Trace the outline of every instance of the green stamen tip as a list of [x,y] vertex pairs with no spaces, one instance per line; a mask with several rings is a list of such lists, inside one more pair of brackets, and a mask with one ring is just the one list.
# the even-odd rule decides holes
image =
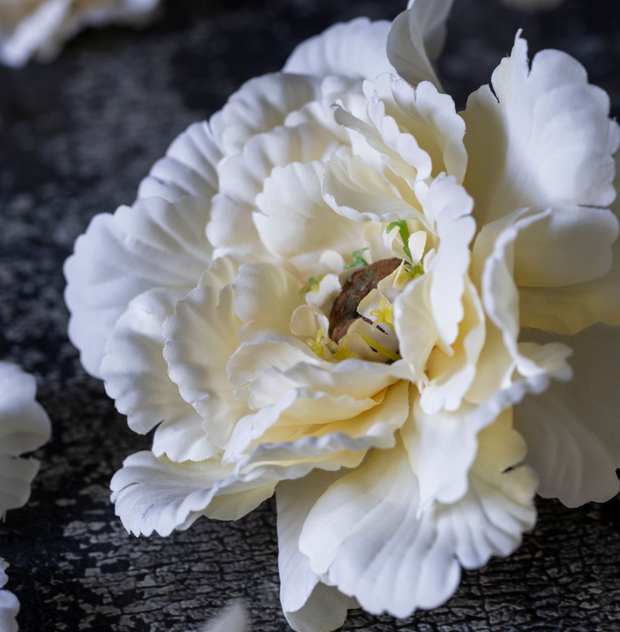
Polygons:
[[345,265],[343,269],[346,270],[359,266],[369,266],[368,262],[363,258],[362,253],[370,248],[367,247],[362,249],[354,251],[352,254],[352,262]]

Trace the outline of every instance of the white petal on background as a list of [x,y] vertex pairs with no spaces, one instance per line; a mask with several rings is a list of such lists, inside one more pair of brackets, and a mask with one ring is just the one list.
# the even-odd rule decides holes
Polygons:
[[238,482],[233,475],[234,467],[222,465],[218,457],[199,462],[174,463],[165,457],[156,457],[149,451],[143,451],[132,455],[125,460],[122,469],[115,474],[111,482],[112,500],[115,504],[115,512],[121,519],[126,529],[135,535],[149,535],[155,531],[164,537],[176,529],[185,530],[198,518],[203,515],[216,519],[235,520],[248,513],[273,494],[274,484],[263,480],[246,483]]
[[363,609],[373,614],[388,613],[401,618],[407,617],[418,607],[429,608],[438,606],[453,593],[459,583],[460,567],[453,555],[453,535],[446,531],[436,531],[434,522],[417,520],[418,500],[417,481],[410,467],[405,450],[400,443],[391,450],[375,450],[361,467],[337,480],[316,503],[305,522],[300,539],[300,549],[310,560],[312,570],[319,575],[326,574],[342,593],[355,597]]
[[230,97],[224,107],[212,117],[210,122],[215,136],[225,156],[241,153],[247,141],[258,134],[264,133],[284,124],[286,118],[289,113],[301,109],[306,103],[316,100],[319,96],[319,83],[316,77],[296,74],[274,73],[251,79]]
[[320,577],[311,570],[309,559],[299,551],[299,537],[305,520],[313,505],[329,486],[347,471],[328,472],[320,470],[315,470],[302,479],[294,481],[281,481],[276,488],[278,540],[279,551],[278,560],[280,579],[280,597],[284,614],[292,628],[298,632],[328,632],[341,626],[346,619],[347,609],[358,608],[357,601],[342,594],[334,587],[328,586],[321,582]]
[[438,56],[441,50],[445,36],[445,24],[454,0],[416,0],[409,3],[409,8],[398,16],[392,24],[388,39],[387,50],[388,57],[400,76],[414,86],[423,81],[429,81],[441,90],[441,86],[432,66],[431,61]]
[[[605,502],[618,493],[619,487],[616,469],[620,467],[619,410],[617,379],[620,369],[618,350],[620,343],[620,328],[603,325],[596,325],[573,336],[564,336],[559,339],[574,350],[571,362],[575,377],[568,383],[554,382],[546,392],[535,397],[527,397],[515,410],[515,427],[523,436],[528,446],[527,462],[540,476],[539,493],[545,497],[558,497],[566,506],[575,507],[590,501]],[[528,337],[538,342],[559,338],[540,332],[528,332]]]
[[369,458],[359,469],[337,480],[317,502],[305,522],[300,539],[300,550],[309,558],[314,572],[323,574],[344,593],[355,597],[365,610],[374,614],[386,612],[401,618],[410,616],[416,608],[434,608],[446,601],[457,587],[460,576],[460,563],[467,568],[476,568],[486,563],[491,555],[507,556],[519,545],[523,530],[532,528],[535,516],[532,500],[537,479],[528,468],[504,471],[517,465],[524,454],[523,440],[502,421],[485,431],[480,443],[481,452],[470,476],[470,492],[455,505],[435,505],[420,514],[417,481],[401,443],[391,450],[374,450]]
[[363,243],[362,226],[343,217],[335,212],[324,202],[321,192],[321,180],[324,170],[324,163],[315,161],[305,165],[298,163],[292,163],[284,167],[276,167],[264,183],[264,191],[257,196],[256,205],[262,213],[254,213],[254,220],[262,241],[271,252],[285,258],[304,253],[319,252],[329,249],[334,250],[344,255],[349,255]]
[[[570,351],[566,346],[559,343],[551,343],[542,348],[548,350],[548,355],[538,355],[538,359],[544,361],[539,364],[531,355],[523,353],[518,343],[520,330],[519,301],[518,291],[513,279],[514,263],[514,244],[521,232],[542,221],[549,215],[549,211],[532,215],[524,215],[523,211],[517,211],[485,227],[479,235],[479,239],[474,247],[474,259],[484,260],[484,268],[481,281],[483,305],[493,325],[501,330],[503,343],[513,359],[516,369],[525,377],[558,373],[556,365],[560,357],[568,358]],[[492,244],[492,250],[486,258],[482,252]],[[558,372],[567,372],[568,366]],[[479,266],[476,260],[475,269]],[[493,240],[494,235],[498,236]]]
[[199,197],[208,203],[218,189],[218,179],[216,165],[223,156],[207,121],[193,124],[177,137],[169,147],[164,158],[157,161],[151,169],[149,174],[140,184],[138,198],[161,197],[172,203],[186,195]]
[[98,376],[102,353],[108,337],[117,321],[133,298],[145,291],[163,286],[195,286],[211,259],[212,247],[206,239],[205,228],[209,214],[204,202],[196,198],[186,197],[173,204],[154,198],[139,200],[131,207],[121,206],[114,215],[101,214],[94,217],[85,234],[77,238],[74,254],[65,262],[64,271],[67,282],[65,300],[70,311],[69,332],[70,339],[81,352],[81,363],[91,375]]
[[391,24],[384,20],[372,22],[365,18],[357,18],[350,22],[333,25],[321,34],[302,42],[293,52],[284,66],[284,72],[306,74],[322,78],[331,75],[339,75],[356,78],[371,79],[384,72],[393,72],[393,68],[388,60],[386,52],[387,39]]
[[19,602],[15,595],[4,588],[8,580],[6,570],[10,565],[0,557],[0,630],[3,632],[17,632],[18,628],[16,617],[19,612],[20,606]]
[[19,459],[19,455],[36,450],[49,440],[51,433],[50,421],[42,407],[35,401],[36,383],[34,376],[24,373],[17,365],[7,362],[0,362],[0,518],[4,517],[6,511],[23,506],[30,496],[30,486],[39,469],[39,461],[35,459]]
[[434,85],[425,81],[415,87],[393,75],[386,74],[378,77],[373,84],[365,83],[364,90],[369,101],[368,116],[381,135],[383,142],[399,156],[418,170],[417,178],[424,179],[445,172],[456,177],[458,183],[462,183],[467,165],[467,156],[463,142],[465,127],[462,119],[456,112],[454,101],[450,96],[439,93]]
[[467,126],[465,142],[469,158],[465,186],[476,201],[474,215],[480,227],[519,208],[531,208],[537,211],[553,208],[550,218],[533,226],[519,238],[516,250],[515,277],[518,285],[543,286],[562,286],[591,280],[607,272],[611,263],[611,245],[618,235],[618,222],[610,211],[588,207],[606,207],[614,201],[614,154],[620,141],[620,127],[609,119],[609,98],[602,89],[588,84],[586,72],[580,64],[565,53],[549,50],[537,54],[529,68],[526,42],[518,36],[510,58],[504,59],[493,75],[493,91],[486,85],[470,96],[466,110],[462,114]]
[[290,335],[290,322],[292,314],[301,303],[299,294],[302,284],[288,272],[282,268],[270,263],[243,264],[233,285],[236,294],[235,311],[238,317],[245,323],[239,334],[241,342],[246,342],[268,334],[284,336]]
[[66,40],[73,37],[84,28],[105,26],[114,23],[142,25],[147,23],[153,15],[160,0],[112,0],[94,3],[71,0],[46,0],[42,2],[20,2],[9,2],[8,14],[3,16],[3,32],[0,38],[0,60],[9,66],[20,67],[26,64],[32,56],[39,61],[49,62],[59,54]]
[[216,618],[208,623],[205,627],[201,628],[201,632],[249,632],[250,628],[249,623],[248,614],[243,605],[237,602],[229,606],[222,612],[218,614]]
[[[553,288],[535,287],[519,287],[519,295],[522,327],[529,327],[562,334],[574,334],[598,322],[603,322],[613,325],[620,325],[620,239],[616,239],[612,247],[612,264],[610,270],[600,278],[579,284]],[[614,188],[620,191],[620,151],[615,158],[615,173]],[[616,197],[611,208],[617,218],[620,217],[620,198]]]
[[234,312],[234,293],[230,284],[220,291],[210,286],[200,286],[191,291],[185,298],[176,304],[174,314],[164,323],[162,331],[165,339],[164,356],[169,366],[169,379],[177,385],[185,401],[189,402],[204,419],[203,426],[208,442],[223,449],[226,445],[236,422],[248,412],[244,404],[234,399],[233,386],[229,383],[226,368],[229,359],[239,346],[237,334],[242,324]]
[[131,302],[128,309],[118,321],[108,340],[101,364],[101,375],[104,380],[107,394],[114,399],[117,410],[127,416],[128,425],[136,432],[144,435],[159,424],[153,439],[153,451],[157,457],[166,454],[172,461],[201,460],[218,453],[218,449],[208,443],[202,425],[203,419],[190,404],[185,401],[179,392],[179,387],[168,377],[168,367],[163,356],[164,340],[162,333],[162,323],[174,313],[175,304],[189,292],[192,288],[165,289],[161,288],[141,294]]
[[263,189],[264,181],[276,166],[282,167],[292,162],[308,163],[314,160],[324,160],[336,150],[340,143],[330,132],[311,124],[302,124],[295,127],[277,127],[268,132],[253,137],[246,143],[242,153],[223,160],[219,167],[220,183],[220,190],[234,199],[249,205],[254,205],[256,197]]

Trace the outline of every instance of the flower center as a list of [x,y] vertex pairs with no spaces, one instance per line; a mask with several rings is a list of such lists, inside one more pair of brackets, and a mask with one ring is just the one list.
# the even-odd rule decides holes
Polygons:
[[369,294],[371,290],[375,289],[380,281],[388,276],[400,266],[402,260],[398,258],[391,258],[377,261],[355,272],[345,284],[340,295],[335,300],[329,316],[329,336],[335,343],[345,336],[350,326],[357,320],[362,319],[372,325],[372,321],[358,314],[357,309],[361,301]]

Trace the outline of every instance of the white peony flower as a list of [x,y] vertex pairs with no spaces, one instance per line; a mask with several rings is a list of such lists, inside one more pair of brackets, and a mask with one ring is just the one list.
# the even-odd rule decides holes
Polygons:
[[24,66],[33,56],[41,61],[49,61],[58,55],[64,43],[86,27],[101,27],[113,23],[133,24],[140,25],[150,18],[160,0],[0,0],[0,61],[7,65],[17,67]]
[[10,565],[0,557],[0,630],[3,632],[17,632],[18,628],[16,617],[20,608],[20,604],[14,594],[3,588],[9,580],[5,571]]
[[[535,521],[534,490],[572,505],[611,498],[617,492],[620,449],[614,413],[616,393],[606,376],[614,373],[617,329],[593,323],[620,324],[616,247],[619,221],[608,208],[615,199],[613,157],[620,138],[605,92],[589,85],[583,67],[564,53],[545,50],[528,63],[526,42],[518,35],[512,52],[459,115],[450,96],[443,94],[431,62],[441,50],[451,0],[415,0],[392,24],[361,19],[335,26],[299,46],[280,72],[247,82],[210,121],[193,125],[177,139],[143,182],[135,205],[95,217],[65,266],[71,335],[87,371],[104,379],[106,390],[136,432],[154,431],[153,449],[130,456],[112,481],[113,501],[126,528],[137,535],[184,529],[200,516],[236,520],[276,491],[282,604],[290,626],[299,631],[330,630],[342,625],[349,607],[406,618],[418,608],[433,608],[448,600],[458,585],[461,568],[479,568],[493,556],[509,556]],[[575,349],[574,382],[568,361]]]
[[30,495],[30,486],[39,469],[40,462],[33,458],[17,458],[22,454],[32,452],[40,447],[49,440],[51,431],[49,419],[42,407],[35,401],[36,383],[34,377],[23,372],[17,365],[7,362],[0,362],[0,518],[4,518],[7,510],[22,507],[27,501]]

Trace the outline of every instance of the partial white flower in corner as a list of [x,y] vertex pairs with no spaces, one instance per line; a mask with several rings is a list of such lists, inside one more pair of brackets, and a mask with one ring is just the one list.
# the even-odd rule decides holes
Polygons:
[[0,557],[0,632],[17,632],[18,628],[16,617],[19,611],[20,606],[19,602],[13,593],[3,588],[8,581],[6,570],[10,565]]
[[518,34],[512,52],[460,113],[441,88],[432,63],[441,50],[451,0],[416,0],[391,23],[356,19],[300,44],[281,72],[248,81],[209,122],[194,124],[176,139],[142,184],[135,205],[95,217],[65,266],[71,335],[87,371],[105,380],[105,388],[136,433],[154,432],[152,450],[130,455],[111,483],[117,513],[132,534],[166,534],[189,527],[200,516],[229,520],[245,515],[276,491],[281,599],[286,620],[298,632],[326,632],[342,625],[351,607],[408,618],[417,608],[436,608],[455,592],[462,572],[514,551],[535,522],[535,489],[571,505],[611,498],[618,490],[620,446],[617,416],[619,392],[607,377],[619,371],[620,269],[613,160],[620,138],[605,92],[588,84],[584,69],[565,53],[544,51],[528,62],[526,42]]
[[159,0],[0,0],[0,61],[7,65],[17,67],[23,66],[33,57],[39,61],[49,61],[59,54],[65,42],[87,27],[100,27],[115,23],[133,25],[142,25],[148,21],[159,4]]
[[33,452],[49,440],[51,432],[49,418],[41,406],[35,401],[36,385],[34,376],[24,373],[17,365],[7,362],[0,362],[0,518],[3,518],[8,510],[21,507],[29,500],[31,484],[40,467],[39,461],[33,458],[18,458],[23,454]]
[[235,603],[229,606],[214,619],[201,629],[201,632],[248,632],[249,628],[248,615],[246,609],[239,603]]

